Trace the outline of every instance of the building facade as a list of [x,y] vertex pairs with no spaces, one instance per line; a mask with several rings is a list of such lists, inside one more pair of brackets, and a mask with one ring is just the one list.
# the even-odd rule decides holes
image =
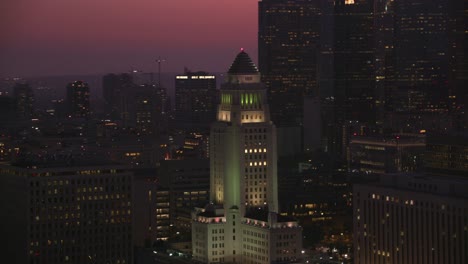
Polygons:
[[368,173],[375,174],[406,172],[416,171],[422,168],[424,161],[423,157],[426,149],[426,135],[394,135],[389,137],[379,136],[352,136],[348,148],[348,153],[347,157],[348,163],[348,168],[350,172]]
[[389,263],[407,264],[468,263],[468,253],[466,249],[468,244],[468,181],[462,178],[440,177],[425,175],[397,174],[390,174],[381,178],[381,183],[373,185],[355,185],[353,193],[354,213],[354,263],[368,264]]
[[88,84],[82,81],[76,81],[67,85],[67,101],[69,109],[68,113],[70,117],[77,118],[88,118],[90,115],[90,90]]
[[429,135],[427,141],[427,146],[424,158],[425,168],[426,170],[436,174],[451,174],[468,177],[468,133],[464,134],[451,134]]
[[169,192],[170,207],[170,221],[178,230],[185,231],[190,231],[191,227],[191,213],[194,207],[204,206],[208,203],[209,193],[210,178],[209,159],[187,159],[185,160],[167,160],[161,161],[159,181],[162,186],[166,187]]
[[108,74],[102,77],[103,96],[106,102],[106,113],[112,120],[119,121],[123,127],[127,127],[134,128],[139,135],[145,135],[158,136],[167,132],[167,124],[168,112],[170,112],[170,101],[165,89],[154,82],[151,73],[143,73],[135,70],[130,73],[114,74]]
[[232,64],[227,74],[226,82],[221,86],[221,93],[216,122],[211,126],[210,143],[210,204],[192,215],[192,236],[193,256],[195,260],[207,263],[278,263],[298,261],[302,244],[302,229],[295,221],[282,217],[278,214],[276,133],[276,129],[270,119],[266,90],[260,79],[260,74],[248,54],[241,50]]
[[318,95],[317,86],[317,61],[320,32],[320,18],[321,14],[320,1],[300,0],[291,1],[271,0],[264,0],[259,2],[259,34],[258,38],[259,54],[259,68],[262,74],[262,80],[267,87],[269,99],[272,106],[271,113],[273,122],[280,127],[302,124],[303,95]]
[[[429,2],[421,0],[399,1],[394,2],[395,22],[394,26],[395,48],[395,76],[397,91],[392,95],[396,97],[393,101],[393,111],[425,111],[430,110],[434,111],[447,109],[448,101],[449,40],[448,35],[448,1]],[[428,43],[428,39],[435,40]]]
[[2,221],[2,235],[8,254],[8,259],[13,263],[133,263],[133,241],[132,236],[133,214],[132,210],[133,186],[133,175],[123,167],[114,165],[72,166],[65,164],[59,164],[51,161],[41,165],[37,163],[23,163],[10,166],[4,165],[0,167],[0,171],[2,190],[2,207],[9,216]]
[[17,83],[13,88],[13,94],[15,102],[16,108],[16,114],[17,118],[22,119],[29,119],[33,116],[34,108],[33,109],[34,103],[34,94],[32,89],[30,85],[26,83]]
[[304,0],[283,1],[279,0],[261,0],[258,7],[259,24],[258,39],[258,53],[259,69],[262,74],[261,78],[267,89],[268,102],[271,106],[271,119],[277,127],[278,149],[278,155],[285,156],[296,154],[303,150],[303,124],[304,96],[319,96],[318,85],[318,65],[321,31],[322,1]]
[[188,126],[189,125],[198,127],[202,125],[208,127],[211,123],[215,121],[217,92],[216,87],[216,78],[214,75],[203,72],[192,72],[186,71],[184,74],[175,76],[175,103],[176,119],[180,125]]

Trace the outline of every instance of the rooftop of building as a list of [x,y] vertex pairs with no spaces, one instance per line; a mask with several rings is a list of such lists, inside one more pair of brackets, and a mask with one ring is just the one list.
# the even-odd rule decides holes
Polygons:
[[393,146],[416,145],[425,146],[426,142],[426,134],[394,134],[392,135],[377,135],[367,136],[353,135],[350,139],[350,144],[366,144],[386,146]]
[[210,75],[209,76],[213,75],[206,71],[192,71],[186,68],[185,69],[183,74],[178,74],[179,76],[182,75],[194,76],[192,75],[200,76]]
[[220,217],[224,216],[224,210],[222,206],[210,203],[206,205],[203,211],[197,214],[198,216],[207,217]]
[[[265,209],[261,208],[254,208],[246,211],[245,218],[247,218],[257,220],[265,222],[268,222],[268,217],[271,212]],[[275,213],[277,218],[277,222],[281,223],[284,222],[291,222],[296,221],[296,220],[290,217],[280,215],[280,214]]]
[[87,87],[88,85],[89,84],[81,80],[77,80],[71,83],[69,83],[69,86],[72,87]]
[[242,49],[241,48],[241,52],[238,54],[228,70],[228,74],[237,75],[243,75],[258,74],[259,72],[257,67],[248,54]]
[[86,167],[109,166],[123,166],[118,163],[110,161],[96,155],[87,154],[57,153],[52,154],[45,153],[41,154],[33,154],[23,155],[19,156],[16,160],[12,162],[10,166],[19,168],[28,169],[42,169],[76,167]]
[[391,173],[391,174],[380,175],[380,181],[372,183],[358,184],[359,185],[365,185],[379,187],[389,188],[397,190],[432,194],[436,195],[453,197],[468,198],[468,177],[427,173]]
[[216,214],[216,212],[214,211],[206,211],[199,213],[198,216],[207,217],[220,217],[225,215],[223,214]]

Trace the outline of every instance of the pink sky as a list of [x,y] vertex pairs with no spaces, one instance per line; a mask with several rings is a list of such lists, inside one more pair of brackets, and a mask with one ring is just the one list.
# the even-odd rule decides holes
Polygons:
[[257,0],[73,0],[1,0],[0,5],[0,77],[100,73],[129,71],[132,67],[147,71],[156,71],[157,67],[154,61],[159,55],[167,60],[163,67],[163,71],[174,72],[182,72],[184,65],[193,70],[225,71],[242,46],[256,62],[257,54]]

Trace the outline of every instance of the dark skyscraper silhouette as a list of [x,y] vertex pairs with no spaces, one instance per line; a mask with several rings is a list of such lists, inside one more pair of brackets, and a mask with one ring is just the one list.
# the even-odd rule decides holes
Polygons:
[[176,119],[180,124],[202,126],[208,127],[215,119],[216,111],[216,100],[217,96],[216,83],[216,76],[203,72],[190,72],[186,71],[183,75],[177,75],[175,78],[175,103]]
[[165,133],[167,120],[167,113],[170,108],[168,97],[164,88],[157,85],[151,80],[147,79],[144,73],[135,70],[130,74],[126,73],[118,74],[108,74],[103,77],[103,94],[104,98],[107,103],[107,114],[114,120],[119,120],[123,127],[131,127],[135,128],[139,134],[144,135]]
[[102,81],[103,91],[103,96],[107,104],[107,111],[112,118],[121,118],[124,107],[124,101],[122,97],[126,90],[132,86],[133,81],[131,75],[126,73],[121,74],[108,74],[103,77]]
[[334,24],[333,30],[334,34],[334,92],[336,111],[336,122],[341,123],[348,120],[355,120],[363,122],[373,122],[375,119],[374,102],[375,98],[374,47],[373,14],[373,8],[372,1],[368,0],[355,1],[351,4],[347,1],[342,0],[335,1]]
[[301,0],[290,1],[272,0],[264,0],[259,2],[259,29],[258,38],[259,60],[259,69],[262,74],[262,82],[267,86],[268,100],[272,107],[271,116],[273,122],[277,125],[278,137],[278,152],[280,156],[285,156],[297,154],[304,148],[303,131],[303,120],[304,100],[305,96],[319,96],[317,77],[318,73],[319,42],[320,38],[321,1]]
[[395,46],[395,64],[396,92],[391,94],[393,99],[391,102],[393,111],[431,110],[446,109],[448,96],[448,46],[448,1],[398,0],[394,2],[395,21],[394,28]]
[[[463,117],[466,94],[464,87],[467,69],[465,60],[464,44],[466,40],[464,11],[463,1],[447,0],[434,2],[419,0],[412,0],[408,1],[398,0],[393,1],[379,0],[374,5],[376,89],[376,105],[378,112],[378,122],[384,120],[383,126],[396,131],[416,132],[422,129],[430,131],[446,131],[447,129],[464,127],[466,122]],[[433,120],[446,120],[441,122]]]
[[82,81],[76,81],[67,85],[67,101],[69,109],[69,116],[75,118],[88,118],[90,115],[90,92],[88,84]]
[[336,0],[332,8],[326,10],[329,17],[328,11],[332,13],[330,21],[323,21],[322,26],[327,35],[331,34],[331,39],[322,39],[323,43],[330,46],[332,65],[326,66],[330,63],[322,52],[321,69],[331,68],[331,81],[329,87],[332,91],[327,91],[331,96],[322,97],[324,107],[322,111],[324,118],[323,126],[325,130],[326,149],[333,155],[345,157],[348,134],[345,123],[357,121],[362,123],[366,126],[372,125],[376,122],[375,100],[375,51],[374,46],[373,1],[369,0],[352,1]]
[[278,127],[289,126],[297,126],[302,124],[303,99],[305,95],[318,95],[317,84],[317,61],[320,27],[319,19],[321,14],[320,1],[300,0],[293,1],[271,0],[264,0],[259,2],[259,34],[258,38],[259,54],[259,69],[262,74],[262,80],[267,87],[270,102],[272,106],[272,120]]
[[375,56],[375,94],[376,120],[377,124],[381,125],[384,123],[385,111],[390,110],[390,105],[386,105],[386,99],[391,91],[394,90],[395,81],[394,70],[394,45],[395,41],[394,34],[394,1],[388,0],[375,0],[374,8]]
[[18,83],[14,86],[13,91],[13,95],[15,103],[16,110],[16,114],[17,118],[22,119],[29,119],[31,118],[33,114],[34,96],[33,91],[30,85],[26,83]]

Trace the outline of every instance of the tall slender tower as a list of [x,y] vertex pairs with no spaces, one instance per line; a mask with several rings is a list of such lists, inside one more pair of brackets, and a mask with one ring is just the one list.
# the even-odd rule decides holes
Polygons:
[[[276,129],[270,118],[265,86],[260,82],[260,73],[248,55],[242,50],[237,56],[229,69],[225,82],[221,87],[221,94],[217,114],[217,121],[211,126],[210,143],[210,204],[193,215],[192,232],[193,254],[195,260],[208,263],[264,263],[297,261],[300,254],[302,229],[296,222],[278,215]],[[280,239],[283,243],[275,243]]]
[[[230,208],[236,205],[243,214],[250,207],[264,207],[277,213],[276,158],[276,134],[275,127],[270,120],[269,109],[266,96],[266,89],[260,81],[260,73],[245,51],[241,51],[229,69],[226,81],[221,88],[221,103],[218,107],[217,122],[213,124],[211,129],[210,152],[214,155],[211,164],[211,200],[216,204],[223,204]],[[220,162],[223,158],[227,162]]]

